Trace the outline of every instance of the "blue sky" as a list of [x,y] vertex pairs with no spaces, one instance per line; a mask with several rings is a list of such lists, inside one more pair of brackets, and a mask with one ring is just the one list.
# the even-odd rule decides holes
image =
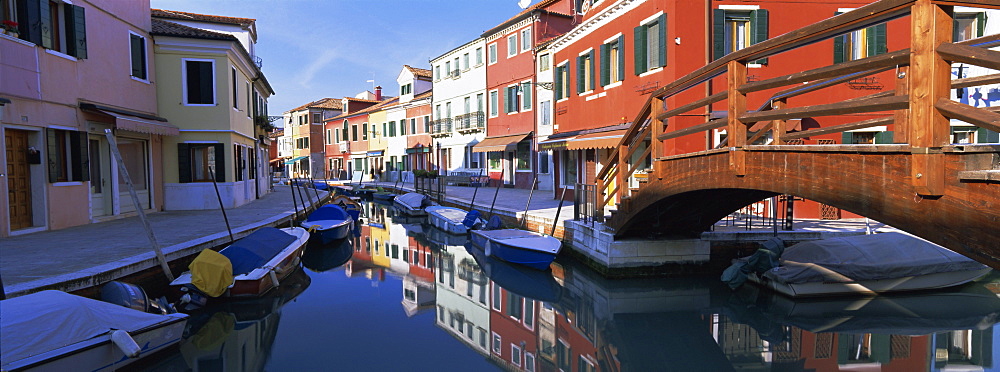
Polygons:
[[257,55],[263,59],[263,71],[277,94],[269,99],[269,115],[280,115],[285,111],[320,98],[351,96],[372,88],[372,76],[388,95],[395,95],[398,88],[395,79],[404,64],[429,69],[429,60],[478,37],[484,31],[497,25],[521,11],[516,0],[200,0],[151,0],[151,8],[256,19],[258,34]]

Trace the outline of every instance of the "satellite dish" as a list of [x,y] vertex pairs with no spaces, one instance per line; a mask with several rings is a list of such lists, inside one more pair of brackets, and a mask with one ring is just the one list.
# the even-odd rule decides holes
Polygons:
[[525,9],[530,5],[531,1],[532,0],[520,0],[518,1],[518,5],[521,9]]

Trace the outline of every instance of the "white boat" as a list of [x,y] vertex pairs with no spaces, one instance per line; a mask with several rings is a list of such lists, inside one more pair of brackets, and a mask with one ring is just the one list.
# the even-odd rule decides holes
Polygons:
[[48,290],[0,301],[0,371],[91,371],[114,370],[180,342],[188,317],[184,314],[156,315],[108,303],[53,290]]
[[749,272],[748,280],[791,297],[871,294],[944,288],[966,283],[986,275],[992,269],[971,259],[937,245],[909,235],[894,232],[878,234],[826,239],[799,243],[784,250],[780,257],[779,265],[762,273]]
[[431,206],[424,208],[428,216],[428,221],[431,225],[449,233],[463,235],[468,233],[470,229],[478,225],[482,226],[486,224],[478,217],[479,212],[469,212],[456,208],[440,206]]
[[522,265],[540,270],[546,270],[555,258],[561,249],[561,242],[554,237],[520,229],[500,229],[496,230],[471,230],[470,241],[484,250],[487,256],[494,257],[508,262]]
[[421,216],[426,215],[426,211],[424,209],[425,204],[427,203],[427,199],[425,195],[413,192],[398,196],[393,199],[393,205],[405,214],[413,216]]

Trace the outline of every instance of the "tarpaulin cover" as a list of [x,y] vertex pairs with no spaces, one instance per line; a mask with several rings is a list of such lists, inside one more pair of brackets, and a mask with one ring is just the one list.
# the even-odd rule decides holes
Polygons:
[[393,200],[398,203],[408,207],[412,209],[419,209],[422,207],[424,200],[426,196],[415,192],[411,192],[406,194],[398,196]]
[[843,282],[895,278],[928,274],[981,269],[987,266],[932,243],[907,235],[895,232],[878,234],[826,239],[800,243],[786,249],[781,258],[781,265],[765,274],[769,278],[785,283],[824,282]]
[[91,339],[98,336],[105,337],[112,330],[134,331],[174,319],[167,316],[150,314],[113,304],[52,290],[48,290],[0,301],[0,362],[5,365],[30,356]]
[[205,249],[188,265],[191,272],[191,283],[201,291],[206,294],[212,297],[217,297],[224,293],[227,287],[233,283],[233,271],[230,259],[221,254],[210,249]]
[[352,218],[344,209],[339,206],[331,204],[327,204],[318,208],[307,217],[306,221],[336,220],[347,220]]
[[228,258],[232,264],[233,275],[242,275],[262,266],[297,239],[293,236],[274,227],[263,227],[238,240],[220,252]]

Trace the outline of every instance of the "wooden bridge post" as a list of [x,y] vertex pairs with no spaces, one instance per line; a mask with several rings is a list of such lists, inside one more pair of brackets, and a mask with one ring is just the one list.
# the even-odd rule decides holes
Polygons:
[[[786,120],[782,119],[777,119],[772,121],[772,129],[773,145],[784,145],[785,143],[783,137],[786,132]],[[776,100],[772,102],[772,110],[779,110],[784,109],[787,105],[787,98],[782,98]]]
[[747,66],[742,62],[734,60],[728,62],[727,85],[728,94],[727,105],[728,114],[727,123],[727,138],[729,151],[730,167],[738,177],[746,174],[745,154],[743,150],[747,137],[747,127],[739,118],[746,113],[746,94],[739,91],[739,86],[747,82]]
[[[894,134],[892,143],[903,144],[909,143],[910,128],[909,130],[910,109],[902,109],[893,111]],[[909,95],[909,81],[910,79],[908,66],[900,66],[896,73],[895,96]]]
[[664,122],[657,117],[664,112],[665,99],[653,97],[651,101],[650,120],[650,125],[652,126],[651,135],[651,148],[650,156],[653,161],[657,158],[663,155],[663,141],[657,138],[664,132]]
[[[628,178],[627,171],[632,168],[629,163],[629,149],[627,146],[619,147],[618,156],[618,168],[616,184],[618,189],[617,196],[619,203],[623,204],[625,197],[629,196],[628,191]],[[620,205],[618,209],[622,212],[626,212],[624,206]]]
[[911,67],[909,71],[909,111],[908,135],[911,146],[911,177],[916,194],[923,196],[939,196],[944,194],[944,156],[940,149],[949,142],[949,121],[934,105],[941,98],[948,98],[950,88],[951,72],[950,63],[941,57],[936,51],[939,45],[951,42],[953,22],[951,6],[943,6],[935,4],[930,0],[917,0],[911,8]]

